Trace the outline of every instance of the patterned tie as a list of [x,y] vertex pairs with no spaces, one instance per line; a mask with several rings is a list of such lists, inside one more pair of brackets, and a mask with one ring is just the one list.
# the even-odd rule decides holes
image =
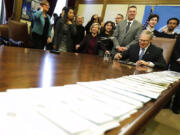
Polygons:
[[139,60],[143,60],[141,59],[143,58],[145,49],[143,48],[141,48],[141,52],[139,56]]
[[131,22],[128,22],[128,25],[126,27],[126,33],[127,33],[130,27]]

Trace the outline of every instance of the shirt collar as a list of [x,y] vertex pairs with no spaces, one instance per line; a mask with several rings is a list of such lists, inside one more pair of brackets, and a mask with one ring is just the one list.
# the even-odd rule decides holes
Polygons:
[[174,29],[171,33],[168,32],[168,30],[167,28],[164,32],[168,34],[174,34],[175,34],[175,33]]
[[146,28],[147,30],[153,32],[154,30],[154,28],[152,28],[148,25]]
[[[144,47],[144,52],[146,52],[150,45],[150,43],[145,49]],[[142,50],[142,48],[139,49]]]
[[130,21],[128,20],[127,19],[127,23],[130,22],[131,22],[131,25],[133,23],[134,19]]
[[175,31],[174,31],[170,34],[175,34]]
[[169,35],[174,34],[175,34],[175,31],[173,31],[170,33],[167,31],[164,33],[171,34]]

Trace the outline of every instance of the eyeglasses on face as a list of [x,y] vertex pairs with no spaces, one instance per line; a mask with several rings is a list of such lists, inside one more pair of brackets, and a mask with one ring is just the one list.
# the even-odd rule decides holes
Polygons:
[[150,41],[148,40],[139,39],[139,43],[140,42],[148,43]]

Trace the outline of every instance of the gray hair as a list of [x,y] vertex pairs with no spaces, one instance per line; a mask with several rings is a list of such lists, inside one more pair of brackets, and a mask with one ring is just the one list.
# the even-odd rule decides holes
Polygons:
[[142,34],[149,35],[151,41],[151,39],[152,39],[154,35],[153,32],[152,32],[148,30],[144,30],[140,33]]

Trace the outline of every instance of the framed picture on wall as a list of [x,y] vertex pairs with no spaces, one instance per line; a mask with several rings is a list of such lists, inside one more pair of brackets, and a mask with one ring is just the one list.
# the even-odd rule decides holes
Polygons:
[[33,20],[32,19],[32,14],[38,10],[39,7],[40,9],[40,4],[41,0],[23,0],[22,11],[21,15],[21,19],[29,21]]

